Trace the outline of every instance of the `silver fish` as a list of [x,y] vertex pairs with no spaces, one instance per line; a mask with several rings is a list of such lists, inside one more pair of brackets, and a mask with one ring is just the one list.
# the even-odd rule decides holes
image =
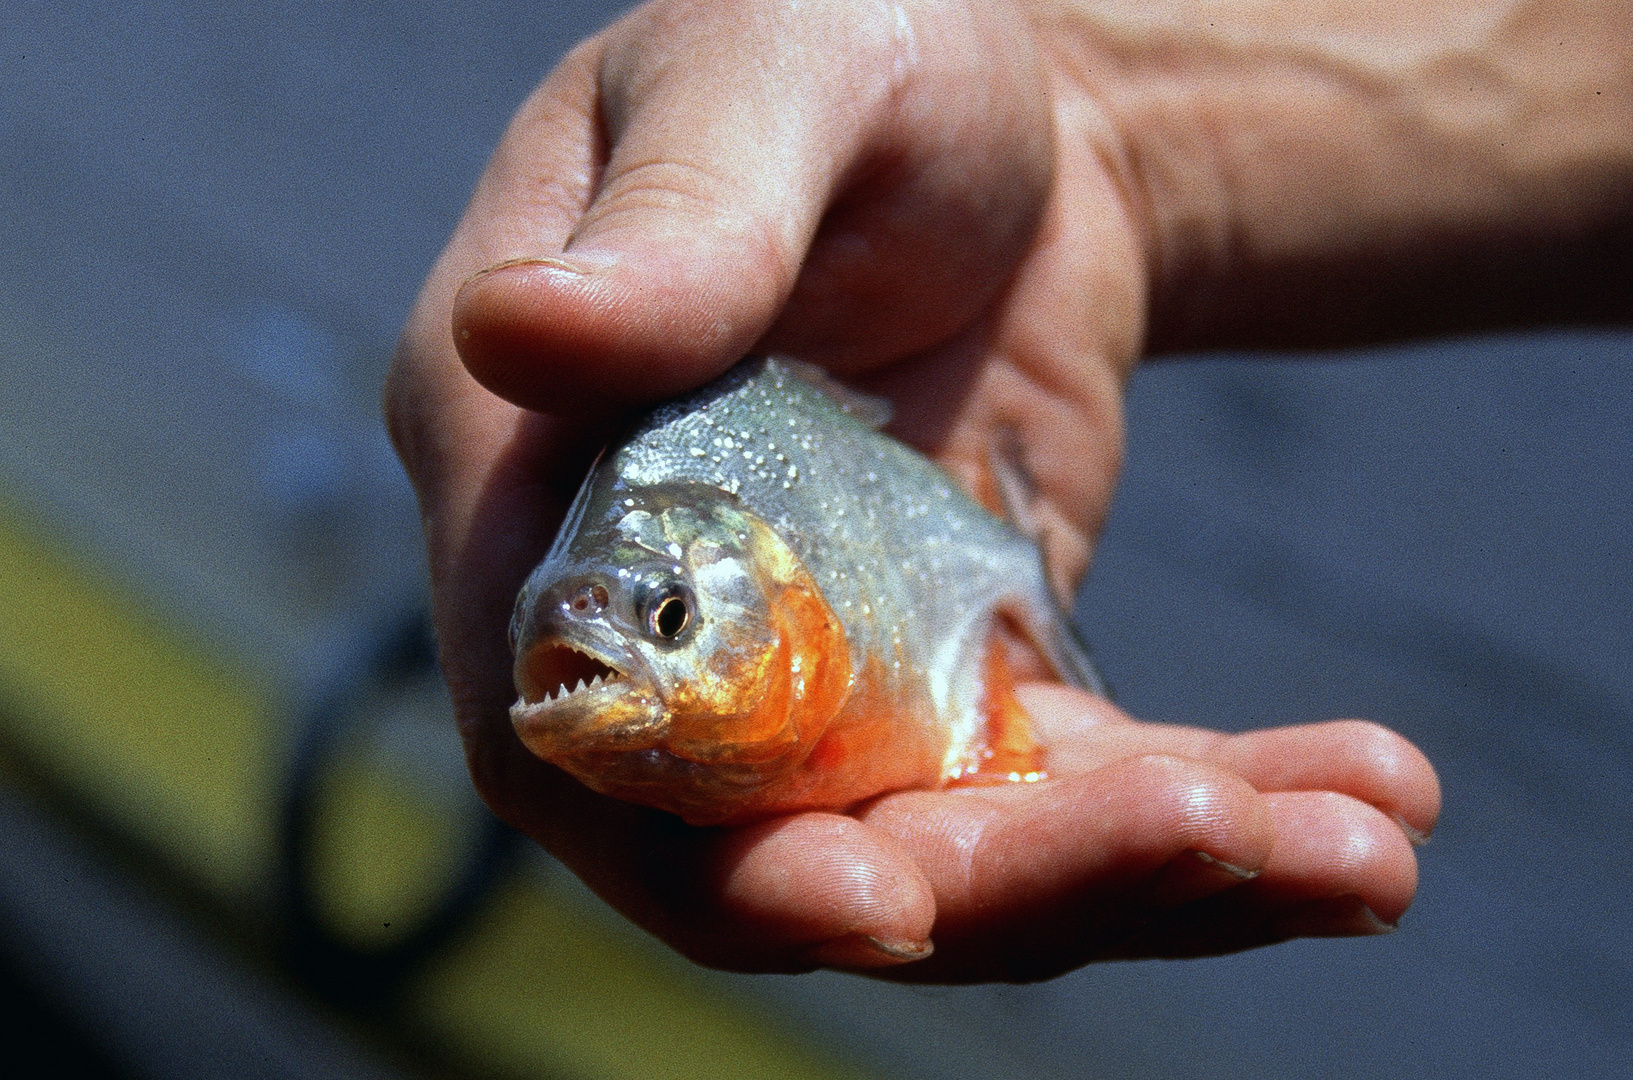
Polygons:
[[1029,643],[1064,681],[1099,692],[1099,680],[1054,603],[1037,545],[966,495],[931,461],[879,431],[889,406],[840,387],[815,369],[779,358],[750,358],[695,394],[655,408],[598,459],[570,508],[553,546],[521,590],[511,628],[519,699],[511,711],[515,729],[528,748],[597,791],[675,812],[694,824],[738,822],[805,808],[841,808],[885,791],[1041,777],[1041,755],[1009,684],[997,635],[1005,629]]

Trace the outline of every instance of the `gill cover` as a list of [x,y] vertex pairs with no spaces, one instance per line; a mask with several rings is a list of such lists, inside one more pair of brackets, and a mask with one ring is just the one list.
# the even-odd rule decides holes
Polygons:
[[672,654],[671,677],[662,692],[669,720],[661,748],[689,762],[798,766],[840,708],[851,688],[852,672],[844,629],[804,565],[786,543],[759,518],[742,510],[716,491],[696,501],[673,504],[652,517],[631,513],[620,527],[632,539],[656,525],[666,552],[679,546],[689,567],[698,606],[697,618]]

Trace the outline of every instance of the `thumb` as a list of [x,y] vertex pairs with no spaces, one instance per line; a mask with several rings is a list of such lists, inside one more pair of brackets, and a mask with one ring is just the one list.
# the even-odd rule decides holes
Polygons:
[[[637,12],[607,33],[596,88],[602,138],[587,166],[598,173],[592,197],[559,250],[540,250],[480,272],[461,287],[454,309],[455,339],[466,367],[482,385],[517,404],[540,411],[605,413],[679,393],[717,375],[797,311],[784,311],[798,284],[817,317],[856,311],[845,297],[847,258],[855,280],[878,283],[881,262],[902,262],[904,244],[869,245],[881,232],[918,233],[941,199],[914,189],[928,172],[912,159],[945,154],[963,113],[980,106],[980,95],[947,97],[935,55],[951,46],[905,20],[901,7],[840,2],[793,5],[664,1]],[[981,171],[1011,170],[1015,154],[980,152],[956,186],[1015,191],[1008,200],[973,194],[994,233],[1025,233],[1048,176],[1005,186]],[[838,192],[851,202],[892,203],[889,212],[851,213],[861,232],[824,245]],[[986,269],[965,276],[976,293],[1009,270],[985,251],[965,260],[923,260],[954,276],[966,260]],[[846,258],[811,258],[814,245],[847,249]],[[969,249],[968,214],[960,214],[958,245]],[[949,108],[906,108],[928,94]],[[947,317],[947,289],[935,289],[939,318]],[[816,288],[802,272],[814,266],[828,273]],[[777,343],[799,347],[799,329]],[[974,32],[954,19],[954,38]]]

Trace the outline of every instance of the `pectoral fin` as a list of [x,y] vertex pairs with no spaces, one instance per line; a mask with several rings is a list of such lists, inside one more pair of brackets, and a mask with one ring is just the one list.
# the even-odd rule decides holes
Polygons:
[[952,785],[981,785],[1015,782],[1031,782],[1046,778],[1043,768],[1044,751],[1034,736],[1030,719],[1014,693],[1016,681],[1009,654],[1013,642],[1003,627],[995,627],[988,639],[984,658],[981,707],[984,723],[984,732],[949,781]]

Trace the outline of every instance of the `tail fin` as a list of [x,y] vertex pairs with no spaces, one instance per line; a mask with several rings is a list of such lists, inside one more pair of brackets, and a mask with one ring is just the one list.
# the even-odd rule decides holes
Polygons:
[[1066,616],[1056,610],[1049,633],[1038,635],[1046,640],[1038,642],[1039,647],[1064,682],[1109,700],[1111,696],[1108,685],[1093,661],[1088,648]]

